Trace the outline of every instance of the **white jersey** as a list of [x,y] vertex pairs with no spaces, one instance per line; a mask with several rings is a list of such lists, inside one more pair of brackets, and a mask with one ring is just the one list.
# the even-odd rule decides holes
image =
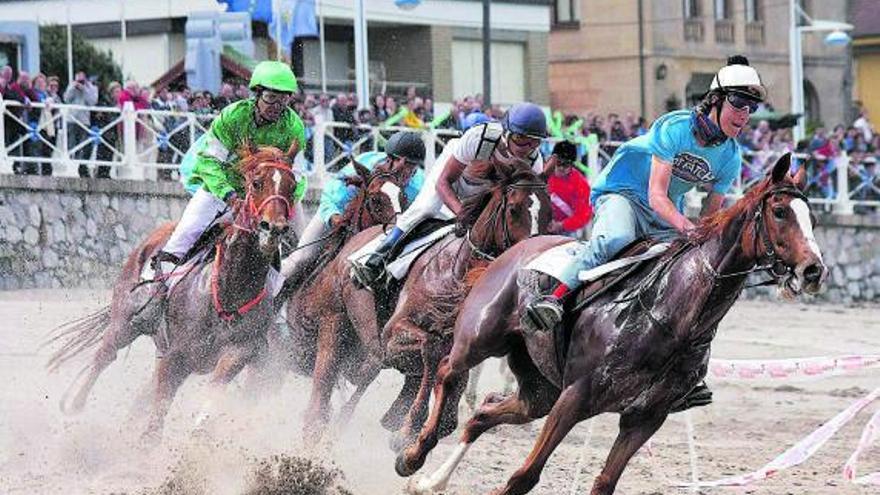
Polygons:
[[[483,139],[488,126],[501,126],[497,123],[488,123],[475,126],[467,130],[457,142],[452,150],[452,154],[458,161],[467,166],[480,159],[479,156],[484,152],[480,147],[492,146]],[[541,154],[537,149],[532,152],[528,159],[524,160],[513,156],[507,152],[505,146],[495,146],[491,153],[491,158],[502,164],[508,165],[512,165],[518,162],[531,162],[531,169],[536,174],[541,174],[543,171],[544,162]]]

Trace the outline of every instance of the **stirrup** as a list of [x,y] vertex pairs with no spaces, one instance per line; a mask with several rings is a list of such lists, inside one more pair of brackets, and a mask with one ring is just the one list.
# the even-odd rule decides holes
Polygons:
[[684,411],[691,408],[705,406],[712,402],[713,393],[704,382],[703,381],[682,398],[673,403],[670,413],[675,413]]
[[527,306],[525,316],[523,319],[524,323],[533,330],[546,331],[552,331],[562,320],[564,312],[562,307],[558,299],[552,296],[546,296],[532,302]]
[[353,262],[350,271],[350,276],[353,282],[361,288],[372,290],[378,281],[382,276],[384,272],[383,266],[375,267],[371,266],[370,261],[373,256],[382,256],[374,254],[365,263]]
[[179,258],[171,253],[167,253],[163,251],[158,251],[145,265],[142,270],[140,277],[141,282],[151,282],[164,281],[164,275],[172,272],[177,267],[180,262]]

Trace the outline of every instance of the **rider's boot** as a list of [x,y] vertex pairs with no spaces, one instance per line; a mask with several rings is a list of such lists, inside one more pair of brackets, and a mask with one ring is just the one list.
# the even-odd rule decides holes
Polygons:
[[687,394],[672,405],[671,413],[676,413],[695,407],[705,406],[711,403],[713,394],[704,381],[699,384]]
[[132,316],[131,324],[138,327],[149,328],[156,324],[162,316],[167,304],[166,297],[168,289],[165,279],[180,262],[179,257],[166,251],[158,251],[144,268],[141,274],[141,285],[148,285],[151,289],[149,297],[141,308]]
[[374,252],[370,254],[368,258],[363,264],[357,263],[352,263],[351,278],[363,287],[373,287],[384,273],[386,259],[389,253],[394,249],[404,232],[399,228],[395,226],[387,235]]
[[564,296],[570,292],[570,288],[564,283],[560,283],[551,294],[535,298],[532,302],[528,304],[525,310],[526,314],[523,320],[526,325],[534,330],[545,331],[552,331],[562,320],[564,312],[561,300]]

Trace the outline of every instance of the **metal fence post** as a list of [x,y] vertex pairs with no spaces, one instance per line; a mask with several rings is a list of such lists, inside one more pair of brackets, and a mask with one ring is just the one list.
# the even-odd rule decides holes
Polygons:
[[854,211],[851,199],[849,195],[849,189],[848,185],[849,179],[849,170],[850,158],[846,152],[841,152],[841,156],[836,159],[837,163],[836,167],[837,177],[837,196],[834,209],[835,213],[842,215],[852,215]]
[[13,169],[12,164],[8,159],[6,148],[7,143],[5,141],[5,114],[7,110],[6,106],[6,102],[0,95],[0,143],[3,143],[0,146],[0,173],[7,174],[13,174]]
[[144,170],[136,166],[137,156],[136,114],[132,102],[126,102],[123,107],[121,112],[123,127],[123,133],[122,137],[123,149],[122,165],[116,175],[120,178],[139,180],[144,180]]
[[313,145],[314,173],[313,175],[316,180],[311,183],[313,188],[323,187],[325,175],[325,142],[326,124],[323,122],[316,124],[313,140]]
[[422,132],[422,139],[425,145],[426,155],[425,153],[424,167],[425,171],[429,171],[434,164],[436,159],[435,147],[436,139],[436,130],[432,129]]

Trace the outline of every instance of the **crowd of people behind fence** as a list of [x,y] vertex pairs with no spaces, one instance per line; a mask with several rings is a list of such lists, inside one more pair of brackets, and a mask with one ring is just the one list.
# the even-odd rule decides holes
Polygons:
[[[59,77],[21,71],[16,75],[9,65],[0,70],[0,97],[23,104],[8,107],[4,119],[4,135],[8,156],[30,158],[14,162],[14,173],[52,175],[52,164],[38,159],[57,154],[63,129],[56,104],[64,103],[93,109],[71,108],[66,128],[69,154],[75,160],[81,160],[79,175],[110,178],[110,166],[99,166],[92,170],[85,162],[112,162],[121,159],[122,131],[118,110],[130,101],[135,110],[160,110],[149,115],[139,114],[136,126],[137,150],[151,161],[164,164],[178,164],[189,146],[191,137],[184,113],[193,114],[200,120],[195,138],[208,127],[212,116],[230,103],[251,96],[244,81],[224,81],[216,95],[206,91],[192,91],[186,87],[150,89],[131,80],[123,84],[113,80],[100,88],[95,78],[78,71],[67,88],[61,88]],[[743,182],[747,184],[761,176],[779,153],[793,150],[809,154],[810,196],[831,199],[836,195],[836,170],[843,152],[850,156],[849,189],[854,199],[880,199],[880,177],[876,165],[880,147],[880,133],[875,133],[866,111],[862,108],[857,119],[850,126],[817,127],[807,139],[795,144],[789,128],[774,129],[769,121],[763,120],[744,129],[738,139],[748,155],[743,171]],[[310,140],[316,124],[323,122],[345,124],[349,126],[334,126],[324,146],[325,161],[339,154],[369,149],[372,145],[367,127],[387,125],[461,130],[466,116],[473,112],[483,112],[491,118],[501,118],[503,111],[499,106],[486,106],[480,94],[455,100],[449,109],[436,113],[432,98],[411,87],[401,95],[379,94],[372,96],[370,108],[358,109],[355,93],[340,92],[335,94],[300,92],[291,104],[307,125]],[[646,119],[629,112],[621,114],[611,112],[605,115],[597,113],[557,115],[557,137],[578,140],[592,135],[609,157],[617,144],[646,132],[650,124]],[[159,178],[174,178],[173,170],[161,170]],[[306,160],[313,160],[311,143],[306,150]],[[94,111],[94,107],[114,107],[113,111]],[[45,103],[45,108],[32,107],[31,103]]]

